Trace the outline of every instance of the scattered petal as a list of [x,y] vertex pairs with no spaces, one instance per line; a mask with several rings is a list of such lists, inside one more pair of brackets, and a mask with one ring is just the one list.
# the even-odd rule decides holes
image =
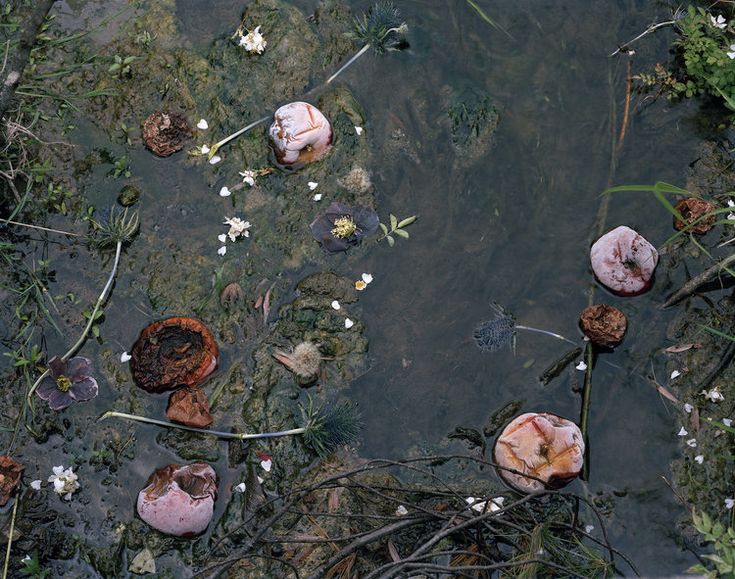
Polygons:
[[594,531],[594,526],[590,524],[585,526],[585,532],[588,534],[592,533],[593,529]]
[[237,492],[244,493],[246,489],[246,484],[245,482],[241,482],[232,489],[236,491]]
[[723,417],[722,422],[725,426],[730,427],[732,426],[732,419],[728,418],[724,418]]
[[258,476],[257,477],[258,483],[261,484],[265,481],[264,480],[262,477]]
[[210,151],[210,147],[209,149],[208,145],[202,145],[200,149],[201,153],[201,154],[205,155],[209,153]]
[[335,310],[340,310],[341,308],[341,306],[338,300],[333,300],[331,303],[331,307]]
[[681,373],[681,372],[677,370],[673,370],[670,376],[671,381],[672,380],[673,380],[682,374]]
[[30,487],[34,490],[39,491],[41,488],[42,482],[40,479],[36,479],[38,480],[35,480],[30,483]]
[[685,402],[684,407],[683,407],[686,413],[691,413],[693,409],[693,406],[690,404]]
[[345,318],[344,325],[344,326],[346,329],[350,329],[354,324],[354,322],[349,318]]
[[704,460],[704,456],[700,454],[695,456],[694,459],[699,465],[703,464]]
[[698,447],[697,446],[697,442],[696,439],[693,438],[688,440],[687,439],[686,443],[689,447],[694,448]]
[[731,510],[735,504],[735,499],[731,498],[725,498],[725,508],[729,510]]
[[728,207],[732,208],[735,207],[735,200],[731,199],[730,198],[727,202]]
[[359,291],[360,291],[364,290],[367,286],[367,285],[364,281],[360,280],[359,280],[355,282],[355,289]]
[[209,159],[209,163],[213,165],[217,164],[218,163],[222,160],[220,156],[218,155],[214,155]]
[[230,240],[234,242],[239,236],[249,237],[249,233],[248,229],[252,226],[249,221],[244,221],[238,217],[234,217],[230,218],[225,218],[224,224],[230,226],[227,235],[229,236]]
[[678,436],[683,437],[683,436],[687,436],[688,434],[687,430],[682,426],[680,429],[679,433],[678,431]]
[[719,386],[715,386],[714,388],[708,391],[706,390],[702,390],[701,394],[707,399],[715,403],[722,401],[724,401],[724,397],[720,391]]
[[584,361],[580,361],[578,365],[576,367],[577,370],[582,371],[586,371],[587,367],[586,363]]
[[219,194],[222,197],[227,197],[231,195],[231,192],[227,186],[224,186],[220,189]]
[[221,246],[217,251],[217,252],[220,256],[224,256],[226,254],[227,250],[226,246]]
[[255,180],[258,175],[257,175],[256,171],[250,170],[246,170],[239,173],[242,178],[242,181],[252,187],[255,185]]
[[307,184],[310,190],[312,191],[316,189],[318,185],[318,182],[309,181]]
[[244,47],[246,51],[253,53],[262,54],[267,46],[267,42],[264,38],[260,31],[261,26],[257,26],[254,30],[250,31],[245,35],[240,34],[239,45]]
[[408,512],[407,508],[403,505],[399,505],[396,509],[395,514],[397,516],[404,516],[409,513]]
[[227,234],[220,234],[219,236],[218,234],[218,239],[221,243],[225,243],[227,239]]
[[205,119],[201,118],[197,124],[197,128],[201,129],[202,130],[207,130],[209,127],[208,123]]
[[365,284],[369,284],[373,281],[373,277],[371,274],[367,273],[362,273],[361,277]]
[[362,135],[363,131],[363,128],[359,126],[355,126],[354,128],[356,133],[358,136]]
[[727,52],[727,56],[731,59],[735,59],[735,44],[731,44],[729,47],[729,51]]
[[265,459],[267,460],[262,460],[260,463],[261,468],[263,468],[266,472],[270,472],[272,467],[272,459]]
[[320,193],[318,193],[314,195],[313,198],[314,201],[320,201],[322,198],[322,194]]
[[121,363],[125,363],[129,361],[131,359],[131,355],[127,352],[126,351],[122,353],[120,357],[120,361]]

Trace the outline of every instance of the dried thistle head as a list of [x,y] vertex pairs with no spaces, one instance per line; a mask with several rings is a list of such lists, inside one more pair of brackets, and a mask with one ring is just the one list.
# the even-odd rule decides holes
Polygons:
[[355,25],[354,36],[362,42],[371,46],[376,54],[382,54],[387,51],[401,49],[407,44],[404,37],[408,27],[402,20],[399,9],[390,2],[378,2],[359,18],[355,18]]
[[101,250],[114,247],[119,243],[122,245],[128,245],[132,241],[139,230],[139,215],[137,211],[129,211],[129,208],[121,209],[114,206],[102,214],[102,219],[98,220],[91,220],[95,229],[89,238],[90,244],[94,247]]
[[279,350],[273,353],[273,356],[301,379],[304,380],[313,380],[319,373],[321,362],[323,358],[319,349],[318,345],[312,342],[301,342],[289,353]]
[[473,336],[479,349],[485,351],[494,352],[505,346],[514,346],[515,338],[515,321],[512,315],[499,305],[494,303],[495,317],[482,323],[475,328]]

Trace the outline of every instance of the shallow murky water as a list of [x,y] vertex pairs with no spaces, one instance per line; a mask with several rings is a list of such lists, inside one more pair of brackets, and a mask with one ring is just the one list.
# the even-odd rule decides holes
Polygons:
[[[614,496],[615,513],[609,531],[612,545],[629,555],[645,575],[666,575],[685,570],[694,559],[679,546],[674,524],[682,514],[662,476],[669,478],[669,461],[678,453],[675,418],[648,381],[651,355],[662,346],[670,313],[656,309],[672,282],[663,273],[650,293],[633,299],[616,298],[594,283],[587,258],[605,188],[613,184],[665,182],[683,184],[696,141],[693,109],[657,102],[633,111],[622,148],[613,147],[622,121],[627,59],[608,58],[619,42],[632,38],[661,14],[649,1],[484,1],[481,6],[507,33],[491,27],[461,0],[403,0],[399,5],[411,27],[409,51],[365,58],[342,76],[364,109],[372,153],[371,167],[381,217],[419,215],[408,240],[399,239],[393,249],[382,243],[360,256],[335,257],[328,266],[350,278],[369,271],[376,279],[361,297],[362,317],[370,342],[370,369],[354,381],[347,395],[362,405],[366,424],[360,449],[361,455],[396,457],[464,448],[445,437],[458,426],[482,428],[493,413],[513,400],[523,400],[523,411],[549,411],[577,420],[581,401],[572,389],[583,377],[566,373],[546,387],[537,378],[567,347],[544,336],[519,332],[515,354],[508,349],[490,355],[476,350],[471,338],[474,326],[492,316],[492,302],[503,304],[523,324],[552,330],[577,340],[577,317],[590,298],[617,306],[627,314],[631,328],[623,346],[601,358],[595,372],[590,423],[591,475],[588,483],[574,482],[574,491]],[[141,218],[146,227],[160,233],[162,250],[177,253],[172,259],[189,260],[216,251],[215,230],[230,202],[216,198],[206,167],[157,159],[141,148],[129,156],[135,178],[146,184]],[[105,346],[117,352],[127,350],[153,315],[187,313],[153,309],[142,291],[145,249],[137,241],[126,256],[115,294],[106,311]],[[460,94],[487,93],[500,114],[493,146],[472,159],[472,151],[459,154],[453,146],[447,110]],[[240,20],[241,2],[177,2],[181,30],[192,47],[206,52],[211,38],[229,35]],[[644,194],[619,194],[610,199],[603,229],[626,223],[658,245],[670,235],[670,221],[653,198]],[[102,278],[95,264],[86,266],[75,252],[55,254],[59,291],[74,291],[85,301],[92,301]],[[129,508],[152,468],[166,462],[158,445],[147,452],[139,444],[125,497],[116,492],[112,508],[102,495],[94,499],[100,510]],[[96,21],[116,8],[105,3],[68,1],[58,9],[69,28],[88,25],[78,14]],[[637,70],[665,58],[670,32],[663,31],[639,43],[635,60]],[[109,167],[100,167],[87,196],[92,204],[102,206],[116,195],[121,183],[104,176]],[[80,430],[92,425],[90,406],[100,413],[113,405],[118,393],[105,391],[89,406],[68,411]],[[41,473],[50,471],[60,440],[25,451]],[[92,127],[80,123],[74,138],[89,147],[121,148]],[[308,263],[284,274],[294,282],[321,264]],[[238,354],[225,346],[220,366],[226,367]],[[194,283],[210,285],[212,270],[205,269]],[[294,2],[308,14],[316,2]],[[350,2],[355,13],[367,7],[366,2]],[[92,357],[99,348],[90,342],[84,351]],[[113,530],[102,526],[99,543]]]

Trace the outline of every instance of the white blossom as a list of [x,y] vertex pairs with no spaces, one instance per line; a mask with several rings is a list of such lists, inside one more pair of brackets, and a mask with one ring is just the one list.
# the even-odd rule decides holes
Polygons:
[[256,172],[252,170],[246,170],[238,173],[242,177],[242,181],[252,187],[255,185],[255,180],[258,176]]
[[78,476],[73,472],[72,467],[64,469],[63,464],[52,468],[54,474],[48,478],[48,482],[52,483],[54,488],[54,492],[62,497],[66,500],[71,500],[73,493],[80,488],[78,481]]
[[248,52],[253,53],[262,54],[268,44],[260,32],[261,26],[257,26],[254,30],[248,32],[248,35],[240,35],[239,45],[244,47]]
[[238,217],[227,218],[226,216],[224,223],[225,225],[229,225],[229,230],[227,233],[231,241],[235,241],[240,236],[249,237],[249,233],[248,229],[252,226],[249,221],[244,221]]
[[731,44],[729,47],[729,51],[727,52],[727,56],[731,59],[735,59],[735,44]]
[[724,401],[724,397],[720,391],[719,386],[715,386],[715,387],[708,391],[706,390],[702,390],[701,394],[707,399],[715,403],[720,401]]
[[716,17],[712,15],[709,15],[710,21],[713,26],[719,29],[725,29],[727,26],[727,21],[721,14]]

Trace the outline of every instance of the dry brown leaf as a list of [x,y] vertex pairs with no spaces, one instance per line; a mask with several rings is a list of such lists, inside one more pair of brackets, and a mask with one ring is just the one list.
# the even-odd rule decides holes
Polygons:
[[668,353],[680,353],[692,349],[697,349],[702,347],[702,343],[687,343],[668,347],[663,350],[663,352]]
[[339,509],[340,499],[344,487],[332,488],[328,493],[328,513],[334,513]]
[[653,380],[651,381],[656,389],[660,394],[674,403],[679,404],[679,401],[676,396],[672,393],[665,387],[657,382]]
[[698,408],[696,406],[692,409],[690,421],[691,427],[694,432],[699,432],[700,428],[700,417]]
[[397,550],[397,549],[391,540],[388,540],[387,544],[387,548],[391,559],[392,561],[398,563],[401,559],[401,558]]

